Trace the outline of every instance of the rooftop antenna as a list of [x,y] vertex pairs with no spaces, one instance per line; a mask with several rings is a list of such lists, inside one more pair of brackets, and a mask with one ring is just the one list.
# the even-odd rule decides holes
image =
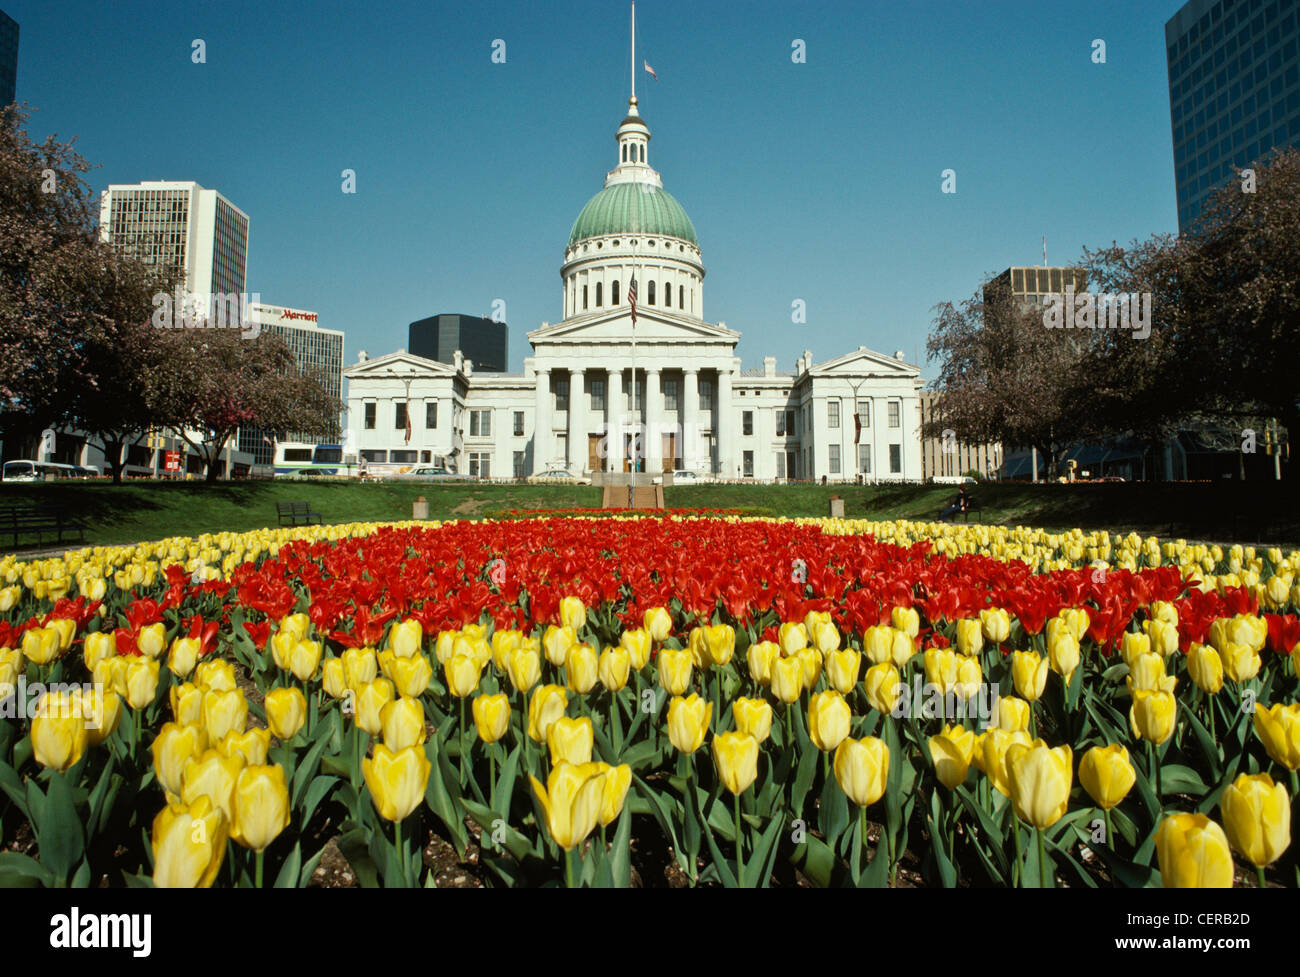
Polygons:
[[1048,266],[1047,258],[1046,239],[1044,234],[1042,239],[1043,255],[1043,266],[1046,267]]

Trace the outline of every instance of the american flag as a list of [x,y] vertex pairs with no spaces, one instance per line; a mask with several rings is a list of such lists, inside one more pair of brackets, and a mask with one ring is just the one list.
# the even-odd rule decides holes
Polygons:
[[627,295],[631,310],[631,316],[632,324],[635,325],[636,319],[636,310],[637,286],[634,274],[629,283]]
[[405,412],[405,443],[409,443],[412,433],[412,428],[410,414],[410,405],[407,401]]
[[854,416],[855,426],[855,435],[854,444],[856,445],[860,443],[860,436],[862,428],[862,422],[860,413],[855,412]]
[[265,443],[274,448],[274,442],[268,437],[264,435],[262,439]]
[[643,58],[644,69],[647,73],[651,74],[653,78],[657,81],[657,75],[652,67]]

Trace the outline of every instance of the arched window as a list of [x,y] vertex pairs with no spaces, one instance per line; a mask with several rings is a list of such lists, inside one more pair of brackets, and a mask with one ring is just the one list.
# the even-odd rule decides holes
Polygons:
[[684,300],[684,286],[679,285],[679,307],[684,309],[685,305]]
[[645,146],[641,144],[640,149],[640,162],[643,163],[645,162]]
[[648,284],[647,305],[655,305],[655,284],[652,279]]
[[582,306],[585,311],[588,307],[588,286],[583,284],[582,291]]
[[671,307],[671,286],[669,282],[664,282],[663,286],[664,296],[664,305],[667,307]]
[[612,284],[611,299],[611,306],[619,306],[619,295],[620,285],[619,280],[614,280]]
[[597,308],[602,307],[602,287],[603,283],[597,281],[596,285],[595,298],[595,304]]

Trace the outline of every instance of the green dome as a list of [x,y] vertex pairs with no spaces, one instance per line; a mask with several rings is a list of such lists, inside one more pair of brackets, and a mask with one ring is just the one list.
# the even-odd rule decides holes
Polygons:
[[614,184],[603,189],[586,204],[573,225],[569,241],[570,245],[580,240],[601,235],[635,233],[670,236],[686,240],[699,247],[694,227],[682,206],[668,192],[649,184],[636,182]]

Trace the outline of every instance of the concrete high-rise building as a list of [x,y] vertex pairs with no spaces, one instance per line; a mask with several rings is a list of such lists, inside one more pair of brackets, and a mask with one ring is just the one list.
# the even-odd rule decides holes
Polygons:
[[250,218],[216,190],[205,189],[195,182],[154,181],[128,185],[111,185],[101,196],[100,230],[102,238],[123,251],[136,254],[146,265],[161,265],[183,276],[183,287],[191,294],[205,298],[214,294],[244,294],[245,290]]
[[0,108],[16,102],[16,83],[19,36],[19,25],[3,11],[0,11]]
[[[283,337],[294,356],[301,374],[314,374],[320,377],[327,394],[341,402],[344,347],[344,335],[342,331],[320,328],[317,312],[260,304],[250,306],[252,323],[261,331]],[[252,454],[255,464],[268,465],[273,462],[273,448],[265,439],[270,436],[258,429],[242,428],[239,434],[239,450]],[[333,439],[338,432],[285,432],[280,435],[284,441],[311,441],[326,436]]]
[[987,302],[991,289],[1000,284],[1009,286],[1014,299],[1018,302],[1021,308],[1045,304],[1047,294],[1064,294],[1072,285],[1076,293],[1084,291],[1087,278],[1081,269],[1061,266],[1012,266],[993,278],[985,287],[984,294]]
[[1208,198],[1237,174],[1234,167],[1246,168],[1266,158],[1272,149],[1300,146],[1300,7],[1294,0],[1190,0],[1165,25],[1178,213],[1180,232],[1188,231],[1202,214]]
[[409,329],[409,349],[412,354],[438,362],[452,364],[455,351],[460,350],[466,359],[471,360],[476,371],[501,373],[506,371],[508,344],[508,324],[490,318],[457,314],[440,314],[410,323]]

